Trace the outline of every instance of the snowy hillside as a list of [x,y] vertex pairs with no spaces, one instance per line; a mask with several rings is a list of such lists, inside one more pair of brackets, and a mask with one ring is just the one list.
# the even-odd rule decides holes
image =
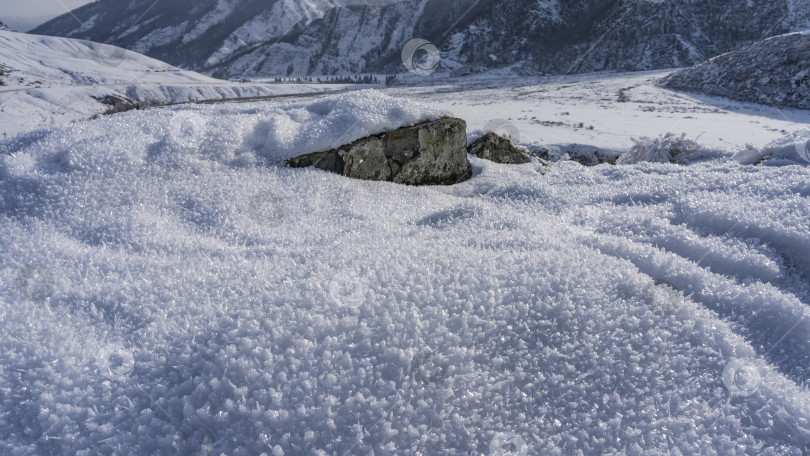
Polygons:
[[117,0],[105,0],[91,3],[37,27],[32,33],[87,39],[119,46],[186,68],[199,70],[217,62],[244,47],[273,40],[288,33],[298,24],[305,24],[321,16],[331,8],[353,3],[379,5],[395,0],[265,0],[176,0],[156,4],[150,0],[136,0],[123,3]]
[[171,103],[199,100],[275,95],[329,90],[329,86],[314,87],[232,83],[181,70],[159,61],[116,47],[85,41],[40,36],[11,32],[0,32],[0,134],[11,135],[37,127],[84,119],[111,109],[114,102]]
[[0,31],[13,31],[11,28],[4,24],[5,23],[0,22]]
[[[795,30],[810,26],[810,9],[786,0],[771,2],[741,2],[726,0],[709,4],[698,2],[601,1],[503,0],[411,0],[380,8],[359,6],[326,11],[323,18],[302,25],[284,37],[241,50],[229,59],[207,69],[221,77],[234,77],[289,73],[294,75],[369,72],[402,73],[401,50],[410,39],[419,38],[433,42],[441,51],[441,71],[459,74],[523,62],[525,69],[559,74],[611,70],[644,70],[687,66],[778,32]],[[770,30],[761,30],[760,23],[772,24]]]
[[725,97],[738,100],[778,106],[786,106],[802,109],[810,109],[810,32],[784,35],[771,38],[714,58],[697,66],[680,71],[669,76],[662,81],[665,87]]
[[[810,141],[807,112],[787,112],[791,122],[771,108],[679,94],[654,86],[661,74],[581,76],[539,81],[499,72],[437,84],[287,101],[190,105],[124,113],[63,127],[50,127],[0,141],[0,454],[121,454],[288,455],[305,454],[592,455],[611,454],[804,455],[810,447],[810,202],[810,156],[796,155],[777,166],[751,166],[731,159],[749,141],[758,149]],[[288,169],[279,162],[290,156],[327,149],[371,133],[434,118],[448,112],[468,120],[471,137],[490,127],[510,129],[518,143],[534,150],[557,147],[565,154],[550,164],[500,165],[471,157],[475,173],[469,181],[450,187],[410,187],[349,179],[312,169]],[[687,165],[649,164],[586,167],[568,159],[566,147],[628,150],[634,136],[659,134],[684,131],[710,153]]]

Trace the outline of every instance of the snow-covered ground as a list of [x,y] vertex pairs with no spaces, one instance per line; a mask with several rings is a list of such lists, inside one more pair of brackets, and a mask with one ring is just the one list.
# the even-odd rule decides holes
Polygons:
[[[0,454],[441,454],[526,455],[807,454],[810,435],[810,168],[798,155],[790,166],[752,166],[730,159],[747,142],[757,149],[810,139],[808,131],[779,139],[808,120],[807,113],[778,111],[770,108],[690,97],[652,87],[656,73],[515,83],[482,77],[430,87],[354,93],[316,99],[184,106],[122,113],[92,121],[44,128],[0,142]],[[566,159],[551,164],[501,165],[472,158],[474,177],[453,187],[412,187],[352,180],[312,169],[294,170],[280,165],[281,159],[342,144],[369,133],[436,117],[446,110],[467,119],[473,136],[496,118],[511,120],[522,144],[534,147],[580,143],[607,150],[627,150],[633,137],[682,132],[720,152],[691,165],[651,164],[585,167]]]
[[111,109],[100,100],[112,96],[147,104],[181,103],[187,101],[312,93],[345,89],[347,85],[323,85],[240,83],[217,80],[194,72],[184,71],[154,59],[113,46],[71,39],[40,36],[4,31],[0,31],[0,136],[10,136],[36,128],[87,119]]
[[656,82],[673,71],[560,76],[520,77],[505,69],[465,78],[451,79],[438,78],[425,86],[426,78],[410,75],[406,80],[411,83],[424,82],[414,87],[406,86],[386,91],[392,95],[405,96],[442,106],[466,120],[472,130],[490,128],[500,124],[502,131],[516,130],[520,142],[528,146],[589,146],[602,150],[624,151],[633,145],[632,139],[647,136],[655,137],[670,132],[683,133],[709,147],[735,150],[748,143],[760,147],[799,127],[810,124],[810,111],[783,109],[696,94],[687,94],[657,87]]

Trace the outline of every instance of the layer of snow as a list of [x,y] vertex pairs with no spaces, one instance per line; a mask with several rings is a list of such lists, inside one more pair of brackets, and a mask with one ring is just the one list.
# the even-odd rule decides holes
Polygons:
[[800,164],[806,164],[810,163],[810,128],[803,128],[792,132],[772,142],[760,149],[749,146],[739,152],[735,158],[740,162],[745,164],[758,163],[774,166]]
[[[186,106],[125,113],[63,127],[44,128],[0,143],[0,454],[503,454],[509,448],[521,454],[735,454],[800,455],[810,442],[810,308],[810,166],[753,167],[722,158],[687,166],[666,164],[584,167],[565,160],[544,169],[535,164],[505,166],[472,158],[474,178],[453,187],[410,187],[353,180],[311,169],[295,170],[276,165],[274,159],[324,148],[323,140],[337,140],[439,114],[423,105],[367,92],[309,101]],[[501,116],[516,95],[530,108],[532,88],[502,88],[495,99],[479,93],[434,93],[438,106]],[[589,111],[573,98],[569,109],[582,120]],[[743,114],[706,114],[740,124]],[[533,142],[535,132],[520,121],[521,134]]]
[[180,70],[164,63],[121,48],[78,40],[48,37],[0,31],[0,135],[9,136],[40,127],[82,120],[103,113],[111,107],[98,101],[109,95],[126,98],[134,102],[163,104],[215,99],[314,93],[345,88],[345,85],[257,84],[242,84],[215,79],[193,72]]
[[392,88],[385,93],[419,100],[445,107],[455,115],[466,120],[471,131],[487,130],[494,124],[506,124],[517,132],[520,143],[530,148],[587,147],[602,151],[623,152],[634,146],[634,139],[686,133],[686,139],[696,141],[708,149],[735,152],[749,143],[758,149],[792,131],[810,124],[810,111],[783,109],[713,97],[681,93],[659,87],[655,83],[672,71],[536,77],[518,76],[508,68],[472,77],[447,79],[437,73],[429,77],[410,75],[407,81],[421,85]]

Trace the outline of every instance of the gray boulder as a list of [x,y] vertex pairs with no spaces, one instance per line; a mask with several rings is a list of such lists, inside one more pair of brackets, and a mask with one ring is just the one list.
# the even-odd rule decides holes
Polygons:
[[486,134],[469,146],[468,153],[475,155],[480,158],[503,164],[522,164],[530,162],[529,156],[521,150],[514,147],[510,140],[492,132]]
[[287,164],[293,168],[312,167],[354,178],[368,180],[387,181],[409,185],[451,185],[469,179],[472,174],[471,165],[467,157],[466,140],[466,124],[464,120],[453,118],[443,118],[438,120],[364,138],[332,150],[304,155],[288,160]]

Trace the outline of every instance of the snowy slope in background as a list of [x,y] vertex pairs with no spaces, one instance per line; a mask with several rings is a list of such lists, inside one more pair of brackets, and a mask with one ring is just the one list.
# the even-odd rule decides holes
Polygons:
[[[208,70],[221,77],[293,74],[297,75],[372,72],[398,73],[403,71],[399,53],[411,38],[422,38],[434,43],[442,50],[441,72],[467,73],[522,62],[526,70],[562,74],[610,70],[633,71],[687,66],[778,32],[798,30],[810,26],[810,8],[784,0],[769,2],[741,2],[726,0],[710,3],[580,0],[561,2],[549,0],[411,0],[380,8],[357,7],[328,10],[323,18],[302,24],[284,37],[244,49]],[[246,73],[244,61],[263,62]],[[769,24],[765,30],[759,24]],[[413,31],[401,37],[403,31]]]
[[172,103],[199,100],[275,95],[329,90],[330,86],[321,86],[241,84],[223,81],[179,69],[157,60],[115,47],[86,41],[39,36],[12,32],[0,32],[0,133],[10,135],[41,126],[85,119],[111,108],[100,101],[109,96],[123,97],[134,102]]
[[704,93],[738,100],[770,105],[791,107],[801,109],[810,109],[810,33],[796,33],[770,38],[717,57],[694,67],[682,70],[669,76],[662,81],[663,86],[675,89]]
[[355,74],[368,71],[381,57],[396,60],[400,59],[401,45],[414,36],[416,23],[428,1],[397,3],[384,9],[359,6],[329,10],[323,19],[316,21],[301,34],[278,43],[274,40],[258,46],[254,46],[224,61],[213,70],[216,76],[226,78],[238,78],[246,76],[269,75],[346,74]]
[[353,180],[311,169],[293,170],[273,164],[288,153],[313,151],[367,132],[440,114],[424,106],[365,92],[309,102],[179,107],[124,113],[71,127],[49,128],[0,142],[0,446],[3,454],[467,454],[502,455],[508,447],[525,455],[614,454],[800,455],[810,442],[810,306],[810,166],[754,167],[723,160],[688,166],[649,164],[587,168],[566,160],[543,170],[538,164],[498,165],[473,158],[474,178],[453,187],[410,187]]
[[442,70],[467,73],[526,61],[526,70],[561,74],[611,70],[631,71],[688,66],[773,35],[810,28],[810,10],[806,1],[780,0],[765,2],[722,0],[708,3],[695,1],[601,0],[420,0],[382,2],[323,0],[244,0],[181,0],[153,5],[149,0],[130,1],[123,8],[118,0],[103,0],[85,6],[34,29],[35,33],[91,39],[135,50],[182,67],[230,78],[272,76],[298,75],[331,73],[401,73],[403,69],[399,54],[407,41],[417,37],[431,41],[442,50]]
[[321,16],[329,9],[349,4],[380,5],[395,0],[250,0],[177,0],[156,4],[150,0],[138,0],[122,3],[117,0],[105,0],[91,3],[41,25],[31,32],[35,33],[86,39],[115,45],[136,51],[185,68],[198,70],[203,69],[208,62],[214,63],[246,46],[271,41],[290,32],[296,24],[305,24]]
[[0,23],[0,31],[13,31],[12,29],[5,24],[1,22]]

